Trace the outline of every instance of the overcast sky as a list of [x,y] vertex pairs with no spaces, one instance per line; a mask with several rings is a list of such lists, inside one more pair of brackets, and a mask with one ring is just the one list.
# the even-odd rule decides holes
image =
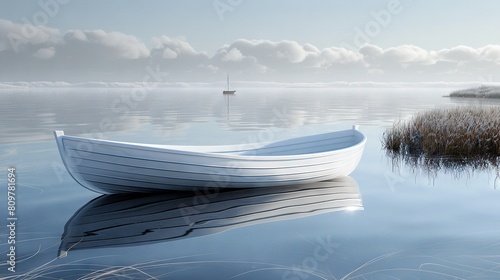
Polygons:
[[499,82],[500,58],[500,1],[492,0],[475,1],[457,0],[373,0],[317,1],[277,0],[180,0],[176,1],[154,0],[146,1],[52,0],[20,1],[0,0],[0,81],[57,81],[80,82],[93,81],[120,82],[144,80],[170,82],[208,82],[224,80],[227,72],[234,80],[257,81],[300,82],[372,81],[381,82],[427,82],[440,81],[457,82],[470,81]]

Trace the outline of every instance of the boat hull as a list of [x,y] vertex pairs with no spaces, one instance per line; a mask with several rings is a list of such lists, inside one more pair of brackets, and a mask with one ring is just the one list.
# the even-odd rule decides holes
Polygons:
[[292,139],[273,143],[227,146],[180,146],[150,145],[92,139],[64,135],[63,131],[56,131],[55,134],[61,157],[68,171],[75,180],[88,189],[102,193],[147,192],[162,190],[189,190],[195,188],[234,188],[267,187],[312,183],[349,175],[356,167],[362,155],[367,136],[355,129],[341,131]]

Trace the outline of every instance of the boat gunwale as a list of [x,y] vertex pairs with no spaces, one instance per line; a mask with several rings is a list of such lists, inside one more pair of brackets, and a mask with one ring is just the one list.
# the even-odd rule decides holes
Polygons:
[[[142,150],[155,152],[160,151],[166,153],[212,158],[255,161],[293,160],[301,159],[305,159],[328,156],[336,153],[353,150],[365,145],[367,138],[365,134],[356,129],[345,130],[286,139],[282,141],[319,136],[325,136],[329,134],[335,135],[351,131],[361,136],[361,139],[352,142],[356,143],[345,147],[320,152],[284,155],[251,155],[222,152],[208,152],[189,150],[184,150],[188,148],[218,147],[222,148],[241,147],[241,145],[222,145],[200,146],[177,146],[184,149],[174,149],[176,145],[165,145],[145,144],[130,142],[126,142],[110,140],[106,140],[66,135],[58,135],[63,145],[63,149],[67,150],[62,140],[66,139],[86,143],[93,145],[103,145],[115,147],[132,148],[135,150]],[[239,151],[257,151],[265,146],[277,142],[260,143],[258,147],[251,149],[244,150],[240,149]],[[356,135],[351,135],[351,137],[356,137]],[[243,145],[252,145],[250,143]]]

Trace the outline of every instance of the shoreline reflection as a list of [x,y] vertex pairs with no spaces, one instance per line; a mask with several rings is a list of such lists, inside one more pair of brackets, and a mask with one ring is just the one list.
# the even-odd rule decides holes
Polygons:
[[386,156],[390,159],[393,170],[398,169],[404,166],[409,168],[414,174],[422,173],[434,178],[440,173],[447,173],[451,174],[456,178],[460,178],[465,175],[469,177],[476,172],[491,172],[496,175],[495,182],[495,187],[500,177],[500,157],[486,157],[482,156],[474,157],[463,157],[416,155],[397,153],[386,151]]

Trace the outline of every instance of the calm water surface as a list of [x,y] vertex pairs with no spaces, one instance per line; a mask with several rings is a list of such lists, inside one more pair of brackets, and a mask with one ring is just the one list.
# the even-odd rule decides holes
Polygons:
[[[8,234],[5,225],[0,232],[1,255],[0,276],[12,279],[224,279],[500,279],[500,193],[495,187],[495,171],[467,172],[460,175],[444,171],[431,176],[400,167],[394,167],[381,148],[380,140],[385,128],[398,119],[424,109],[469,104],[471,100],[442,98],[450,89],[239,89],[235,96],[223,96],[218,89],[168,89],[145,91],[95,89],[4,91],[0,93],[0,123],[2,134],[0,141],[1,191],[6,193],[7,167],[15,167],[17,178],[16,273],[7,270]],[[347,128],[358,123],[369,138],[361,163],[344,186],[347,194],[335,195],[327,208],[291,202],[280,209],[279,215],[271,214],[269,196],[280,198],[284,196],[272,190],[270,194],[238,193],[167,194],[160,200],[156,197],[102,197],[78,185],[64,170],[52,134],[53,130],[64,130],[66,134],[96,137],[113,140],[155,143],[203,145],[271,141]],[[143,206],[172,207],[172,217],[177,223],[167,230],[163,226],[142,227],[157,211]],[[101,233],[105,241],[84,246],[86,238],[96,226],[98,220],[109,230]],[[195,224],[204,226],[206,230],[190,230],[195,223],[186,218],[186,210],[192,215],[207,215]],[[244,205],[227,203],[245,198],[250,194],[258,197]],[[238,224],[242,217],[254,213],[261,215],[252,222]],[[67,240],[60,241],[63,234],[81,237],[67,248]],[[7,226],[6,195],[2,194],[2,219]],[[363,200],[344,200],[341,195],[352,195]],[[299,209],[309,209],[307,214],[292,215]],[[498,103],[484,100],[474,102],[485,105]],[[221,223],[229,225],[223,229],[216,226]],[[226,211],[213,210],[221,205]]]

